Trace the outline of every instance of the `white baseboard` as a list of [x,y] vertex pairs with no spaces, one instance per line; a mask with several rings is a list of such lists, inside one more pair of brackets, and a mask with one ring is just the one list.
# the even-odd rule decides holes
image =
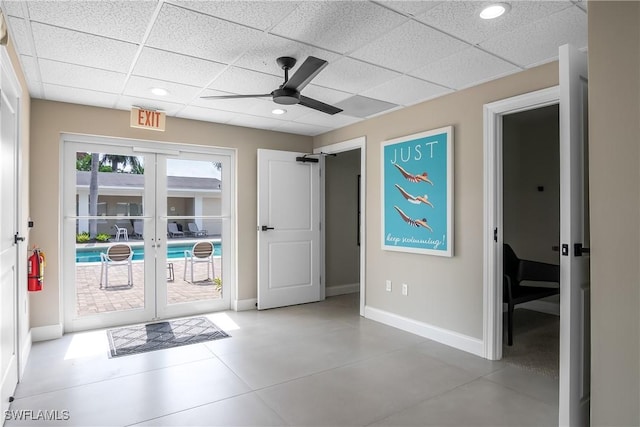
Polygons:
[[441,343],[460,350],[468,352],[484,358],[484,344],[482,340],[444,329],[429,324],[404,317],[368,306],[365,306],[365,317],[385,324]]
[[32,342],[36,342],[49,340],[61,338],[63,335],[63,324],[57,324],[55,325],[51,325],[31,328],[30,332],[32,340]]
[[32,346],[32,335],[30,330],[27,334],[24,340],[20,354],[20,365],[19,380],[21,380],[23,376],[27,363],[30,353]]
[[360,288],[360,283],[354,283],[350,284],[346,284],[333,286],[325,286],[325,293],[326,297],[328,297],[346,294],[355,293],[359,292]]
[[251,299],[239,300],[233,300],[232,303],[232,309],[235,311],[242,311],[255,310],[257,307],[257,301],[256,297]]

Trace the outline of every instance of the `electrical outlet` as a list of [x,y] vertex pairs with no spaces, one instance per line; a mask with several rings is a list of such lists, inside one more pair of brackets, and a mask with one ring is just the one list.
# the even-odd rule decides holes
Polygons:
[[386,280],[386,286],[385,288],[387,292],[391,292],[392,290],[392,281],[390,280]]
[[402,295],[407,296],[408,294],[408,285],[403,283],[402,286]]

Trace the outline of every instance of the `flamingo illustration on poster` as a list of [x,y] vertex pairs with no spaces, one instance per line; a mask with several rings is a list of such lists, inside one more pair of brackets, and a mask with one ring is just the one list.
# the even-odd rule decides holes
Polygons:
[[453,193],[453,126],[433,130],[385,141],[382,145],[382,246],[384,250],[409,252],[443,256],[453,256],[453,226],[452,221]]

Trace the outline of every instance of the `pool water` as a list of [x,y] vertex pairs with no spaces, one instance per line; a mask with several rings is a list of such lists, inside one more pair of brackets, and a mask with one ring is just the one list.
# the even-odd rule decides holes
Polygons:
[[[106,253],[106,247],[94,248],[76,248],[76,263],[100,262],[100,253]],[[184,251],[193,249],[194,242],[189,244],[170,244],[168,247],[167,258],[169,259],[184,258]],[[144,260],[144,246],[132,246],[133,252],[133,260]],[[221,256],[221,247],[220,243],[214,243],[214,256]]]

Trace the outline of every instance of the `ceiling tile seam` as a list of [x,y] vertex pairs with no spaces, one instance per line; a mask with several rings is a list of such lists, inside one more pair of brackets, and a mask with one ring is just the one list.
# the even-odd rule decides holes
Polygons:
[[155,25],[158,18],[160,12],[164,3],[164,0],[159,0],[146,28],[142,38],[135,53],[119,93],[113,105],[115,109],[124,93],[126,87],[128,83],[133,71],[150,35],[152,30]]
[[33,30],[31,24],[30,16],[27,3],[25,1],[21,4],[24,16],[24,21],[27,33],[26,38],[30,48],[33,53],[34,62],[37,81],[42,96],[46,97],[44,90],[44,86],[42,80],[42,74],[40,69],[39,58],[38,53],[35,46],[35,41],[33,37]]
[[396,10],[386,5],[374,0],[369,0],[370,2],[397,14],[398,14],[410,19],[415,17],[413,15],[409,13]]
[[80,90],[93,92],[101,94],[116,96],[118,96],[118,94],[113,92],[108,92],[101,90],[94,89],[90,89],[83,87],[75,86],[71,86],[57,83],[43,82],[43,86],[45,84],[49,86],[53,86],[61,88],[70,89],[76,89]]
[[202,11],[196,10],[190,8],[185,5],[179,3],[175,3],[170,0],[158,0],[166,4],[191,12],[196,14],[201,15],[221,21],[248,29],[261,32],[266,32],[265,30],[242,23],[234,21]]
[[[91,70],[102,71],[114,74],[118,74],[126,77],[126,73],[98,67],[80,64],[73,62],[60,61],[60,60],[43,57],[39,57],[40,60],[42,60],[59,64],[69,65],[77,67],[89,69]],[[28,54],[24,56],[29,56]]]

